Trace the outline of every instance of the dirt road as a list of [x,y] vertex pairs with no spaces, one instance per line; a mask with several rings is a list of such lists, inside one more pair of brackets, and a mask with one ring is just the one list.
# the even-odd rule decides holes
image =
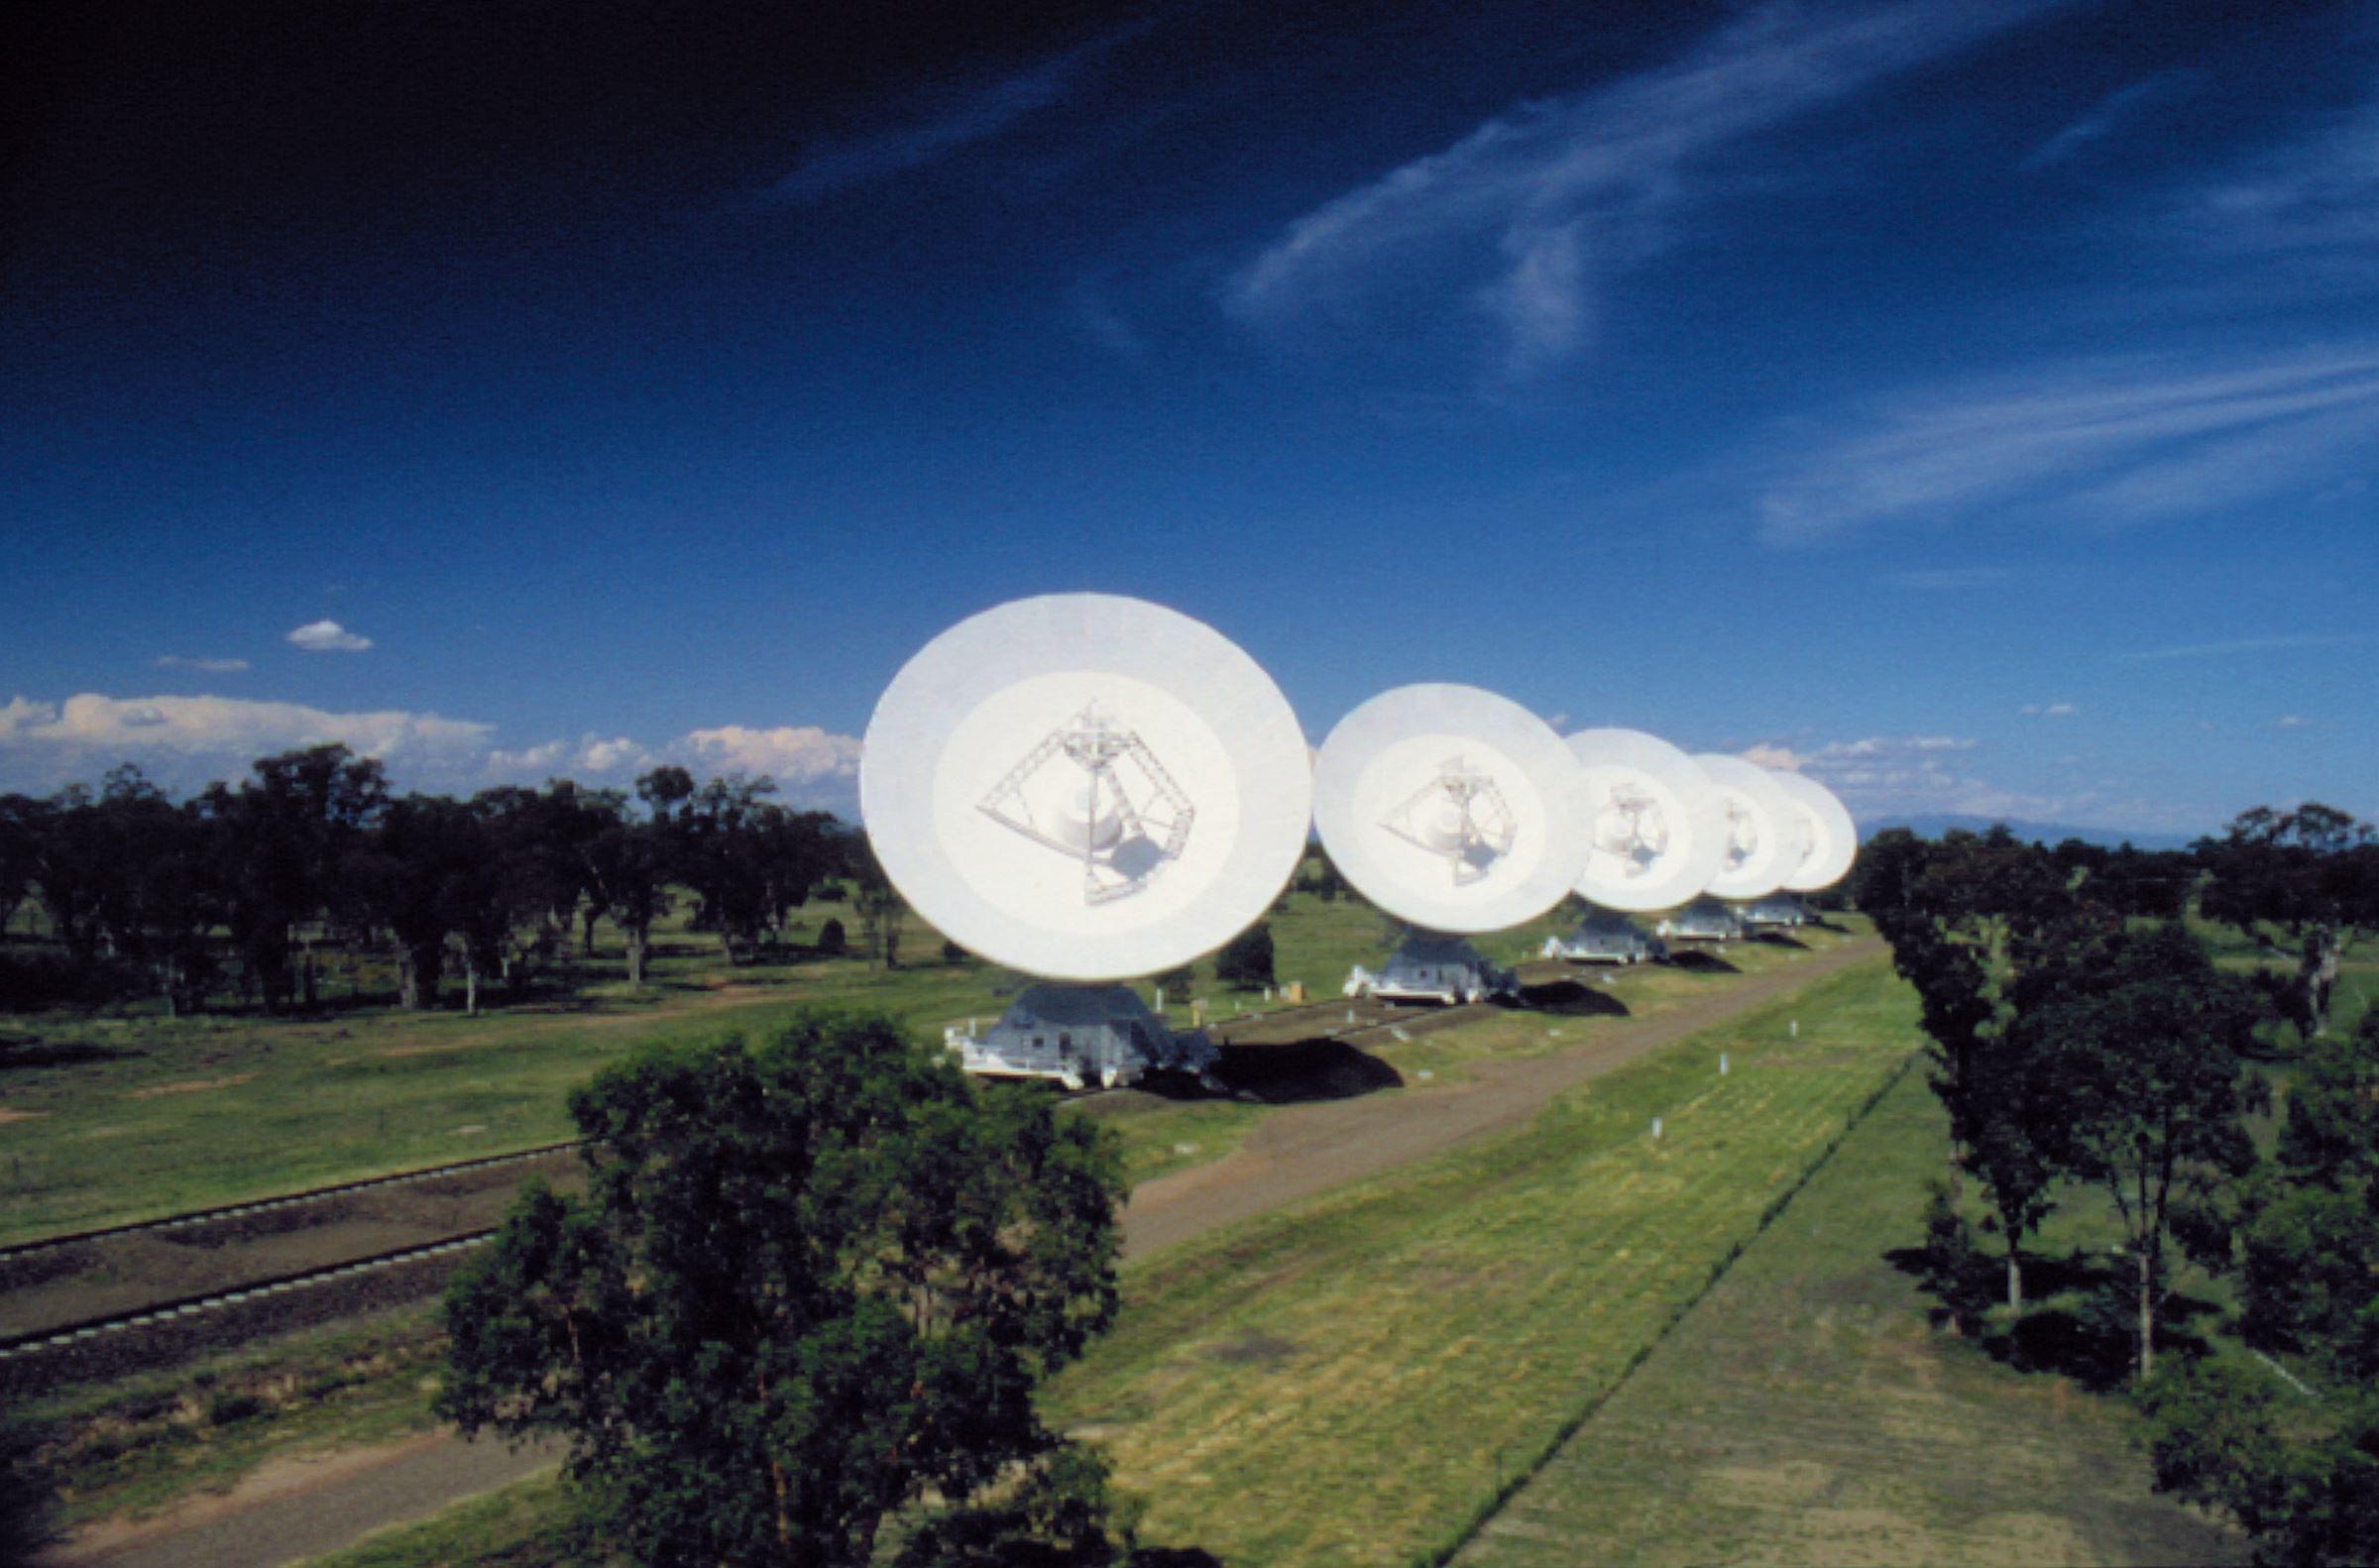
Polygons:
[[1139,1256],[1353,1180],[1375,1176],[1480,1135],[1525,1124],[1550,1096],[1673,1042],[1797,991],[1819,978],[1882,952],[1880,942],[1857,941],[1730,986],[1648,1018],[1605,1022],[1571,1050],[1535,1058],[1474,1064],[1472,1080],[1457,1087],[1282,1106],[1270,1113],[1239,1151],[1221,1160],[1149,1181],[1135,1190],[1124,1215],[1126,1257]]
[[[1765,1005],[1882,951],[1880,943],[1867,938],[1720,989],[1672,1011],[1598,1028],[1574,1049],[1534,1059],[1476,1064],[1471,1080],[1458,1086],[1277,1107],[1240,1150],[1221,1160],[1146,1183],[1135,1191],[1124,1214],[1126,1256],[1136,1258],[1353,1180],[1366,1178],[1487,1133],[1524,1125],[1550,1096],[1690,1035]],[[289,1462],[223,1497],[193,1500],[137,1528],[81,1537],[44,1561],[72,1568],[273,1568],[338,1548],[373,1530],[426,1515],[456,1502],[509,1484],[555,1461],[558,1447],[509,1455],[499,1442],[468,1443],[434,1433],[380,1449]]]

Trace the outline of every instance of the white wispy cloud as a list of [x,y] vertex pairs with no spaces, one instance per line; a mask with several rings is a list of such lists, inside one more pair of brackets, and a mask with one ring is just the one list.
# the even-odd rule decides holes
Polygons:
[[[1868,820],[1894,814],[1947,814],[2058,820],[2103,808],[2096,794],[2055,796],[2008,789],[1978,775],[1972,767],[1981,744],[1974,738],[1937,734],[1873,736],[1807,744],[1768,740],[1747,748],[1740,754],[1763,766],[1807,773],[1838,793],[1857,819]],[[2142,810],[2133,805],[2129,813],[2136,818]]]
[[2059,718],[2077,716],[2080,712],[2079,706],[2070,702],[2059,701],[2046,704],[2024,704],[2019,711],[2023,716],[2032,717]]
[[1809,544],[1865,527],[1896,522],[1954,520],[1982,507],[2052,509],[2090,522],[2131,523],[2283,494],[2371,468],[2379,448],[2379,347],[2351,345],[2254,358],[2160,359],[2051,366],[2020,376],[1908,393],[1843,419],[1851,433],[1796,452],[1759,497],[1760,534],[1771,545]]
[[[2209,251],[2264,257],[2286,252],[2359,252],[2379,248],[2379,95],[2352,109],[2326,116],[2294,139],[2232,166],[2173,197],[2165,217],[2170,230],[2185,243]],[[2372,286],[2366,272],[2362,286]]]
[[298,627],[287,633],[286,640],[300,649],[311,652],[361,652],[374,646],[372,639],[346,629],[337,620],[325,618]]
[[1695,164],[1730,144],[1855,94],[1883,78],[1950,54],[2044,10],[2050,0],[2013,0],[1990,6],[1917,0],[1845,8],[1814,16],[1803,6],[1767,5],[1715,33],[1681,59],[1573,95],[1520,106],[1483,124],[1446,150],[1415,160],[1301,216],[1231,280],[1225,303],[1245,321],[1279,321],[1388,285],[1409,286],[1416,269],[1437,271],[1497,328],[1505,370],[1522,375],[1582,346],[1597,320],[1596,278],[1637,264],[1666,248],[1676,215],[1695,198]]
[[2276,721],[2275,728],[2295,728],[2308,727],[2313,721],[2302,715],[2291,714],[2283,716]]
[[252,668],[248,660],[237,658],[196,657],[168,654],[157,657],[152,663],[158,668],[187,670],[206,673],[239,673]]
[[2365,633],[2340,633],[2336,634],[2282,634],[2230,640],[2167,646],[2129,652],[2116,656],[2124,662],[2137,662],[2203,658],[2217,658],[2280,651],[2338,647],[2369,643],[2373,635]]
[[2103,97],[2080,117],[2046,141],[2022,162],[2024,169],[2039,170],[2063,164],[2096,143],[2100,142],[2155,101],[2194,88],[2203,78],[2203,73],[2192,69],[2161,73],[2127,85]]
[[823,199],[848,189],[931,165],[966,147],[999,137],[1030,116],[1056,104],[1080,75],[1123,43],[1147,29],[1148,23],[1138,21],[1008,75],[961,89],[912,118],[874,131],[820,143],[771,188],[775,199],[798,203]]

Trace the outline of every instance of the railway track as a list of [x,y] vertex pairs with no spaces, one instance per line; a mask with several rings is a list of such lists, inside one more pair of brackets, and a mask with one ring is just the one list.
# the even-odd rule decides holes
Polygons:
[[[116,1226],[90,1228],[0,1248],[0,1391],[17,1391],[158,1367],[212,1349],[420,1298],[439,1291],[472,1251],[486,1243],[521,1175],[566,1161],[581,1141],[564,1142]],[[1364,999],[1317,1002],[1212,1022],[1208,1029],[1220,1045],[1244,1051],[1310,1043],[1368,1044],[1447,1028],[1498,1008],[1493,1002],[1434,1008]],[[1569,973],[1559,962],[1530,962],[1518,971],[1533,986]]]
[[5,1289],[6,1270],[19,1260],[62,1248],[144,1233],[165,1233],[286,1210],[367,1191],[415,1184],[467,1173],[535,1161],[578,1148],[582,1140],[570,1140],[380,1176],[324,1185],[262,1199],[195,1210],[149,1220],[62,1233],[0,1247],[0,1289]]

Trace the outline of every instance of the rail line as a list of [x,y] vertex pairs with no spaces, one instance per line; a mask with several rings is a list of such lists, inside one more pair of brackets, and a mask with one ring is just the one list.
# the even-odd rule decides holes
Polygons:
[[580,1147],[584,1140],[567,1140],[500,1154],[300,1190],[243,1202],[194,1210],[153,1219],[62,1233],[0,1247],[0,1265],[54,1249],[151,1232],[170,1231],[289,1208],[369,1191],[412,1184],[510,1164],[523,1163]]
[[[0,1388],[77,1374],[77,1365],[164,1364],[202,1348],[268,1333],[434,1292],[466,1254],[494,1237],[493,1225],[423,1238],[400,1247],[141,1303],[135,1307],[0,1334]],[[579,1148],[585,1140],[566,1141],[126,1224],[65,1233],[0,1248],[0,1265],[74,1246],[121,1242],[148,1234],[182,1231],[531,1162]],[[1344,1041],[1431,1032],[1497,1009],[1491,1001],[1433,1008],[1363,999],[1313,1002],[1211,1023],[1217,1042],[1253,1050],[1297,1040]],[[1571,972],[1558,963],[1530,962],[1518,971],[1531,984]],[[1258,1033],[1287,1039],[1254,1041],[1234,1038]]]
[[229,1288],[161,1301],[133,1312],[105,1315],[23,1333],[0,1336],[0,1362],[70,1345],[86,1343],[104,1335],[145,1328],[198,1316],[210,1311],[265,1299],[402,1265],[463,1252],[485,1244],[497,1232],[492,1226],[426,1243],[248,1283]]

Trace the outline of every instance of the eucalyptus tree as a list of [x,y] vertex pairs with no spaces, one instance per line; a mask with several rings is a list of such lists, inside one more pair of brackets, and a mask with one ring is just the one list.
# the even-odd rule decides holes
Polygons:
[[2148,1390],[2158,1486],[2233,1514],[2251,1534],[2258,1562],[2337,1566],[2379,1561],[2379,1013],[2372,1013],[2350,1039],[2321,1042],[2302,1064],[2273,1157],[2248,1184],[2238,1255],[2246,1342],[2262,1354],[2291,1359],[2303,1373],[2299,1388],[2282,1388],[2267,1365],[2218,1355],[2166,1372]]
[[29,877],[53,936],[65,948],[69,964],[85,971],[96,961],[105,936],[103,916],[107,864],[110,858],[104,821],[86,786],[69,785],[37,804],[27,819]]
[[2068,877],[2049,853],[1997,827],[1982,837],[1955,831],[1936,842],[1882,835],[1863,857],[1860,903],[1891,945],[1896,969],[1917,991],[1933,1058],[1932,1086],[1951,1116],[1950,1166],[1953,1185],[2002,1110],[2005,1084],[2015,1077],[2013,1066],[1985,1067],[1982,1058],[2002,1047],[2014,1015],[2013,989],[2019,974],[2036,956],[2049,930],[2076,913]]
[[467,1432],[561,1433],[577,1495],[610,1539],[648,1565],[866,1564],[883,1519],[902,1509],[959,1510],[1033,1490],[1069,1465],[1070,1447],[1042,1423],[1033,1391],[1114,1318],[1121,1174],[1109,1135],[1026,1092],[972,1087],[947,1059],[881,1020],[807,1016],[761,1044],[655,1051],[605,1072],[570,1098],[588,1173],[583,1196],[531,1184],[447,1298],[452,1363],[438,1405]]
[[[391,936],[397,950],[400,1007],[409,1011],[435,1007],[449,945],[475,904],[475,886],[488,876],[489,842],[484,829],[467,806],[442,797],[409,795],[389,803],[368,843],[351,861],[356,899],[368,922]],[[474,937],[485,944],[487,927],[465,932],[466,956]]]
[[623,806],[613,809],[599,831],[582,845],[581,853],[587,876],[591,909],[598,908],[623,936],[629,986],[640,989],[645,981],[652,926],[670,910],[670,857],[662,830],[649,820],[630,817]]
[[226,913],[216,845],[221,826],[193,804],[176,805],[129,763],[110,772],[93,811],[103,857],[92,869],[100,884],[99,919],[117,955],[145,974],[172,1017],[201,1008],[214,965],[209,937]]
[[231,940],[268,1012],[276,1010],[302,991],[310,1001],[313,982],[311,931],[322,924],[353,925],[360,912],[351,901],[356,885],[351,866],[390,802],[385,770],[376,758],[358,757],[344,745],[328,744],[291,750],[257,760],[237,787],[216,783],[201,795],[201,810],[219,827],[214,837]]
[[0,794],[0,933],[4,933],[13,920],[16,912],[32,890],[35,843],[35,827],[41,808],[35,800],[21,794]]
[[907,906],[885,872],[870,843],[861,841],[854,845],[849,870],[853,885],[852,906],[861,923],[862,939],[869,956],[889,969],[897,966]]
[[2157,1315],[2169,1290],[2170,1253],[2178,1218],[2208,1219],[2217,1190],[2246,1175],[2255,1155],[2242,1119],[2262,1103],[2263,1083],[2246,1065],[2263,1012],[2249,983],[2215,968],[2201,946],[2176,924],[2140,930],[2115,930],[2058,954],[2049,971],[2034,978],[2039,1001],[2025,1010],[2021,1028],[2053,1055],[2054,1094],[2064,1116],[2065,1161],[2074,1174],[2102,1187],[2112,1200],[2124,1233],[2136,1326],[2136,1371],[2143,1380],[2153,1371]]
[[2379,926],[2379,842],[2371,828],[2343,812],[2315,802],[2285,812],[2259,807],[2237,816],[2219,839],[2201,840],[2194,850],[2206,874],[2199,901],[2203,916],[2257,938],[2266,924],[2280,928],[2297,947],[2296,1003],[2308,1039],[2326,1031],[2330,994],[2343,951],[2353,940]]

